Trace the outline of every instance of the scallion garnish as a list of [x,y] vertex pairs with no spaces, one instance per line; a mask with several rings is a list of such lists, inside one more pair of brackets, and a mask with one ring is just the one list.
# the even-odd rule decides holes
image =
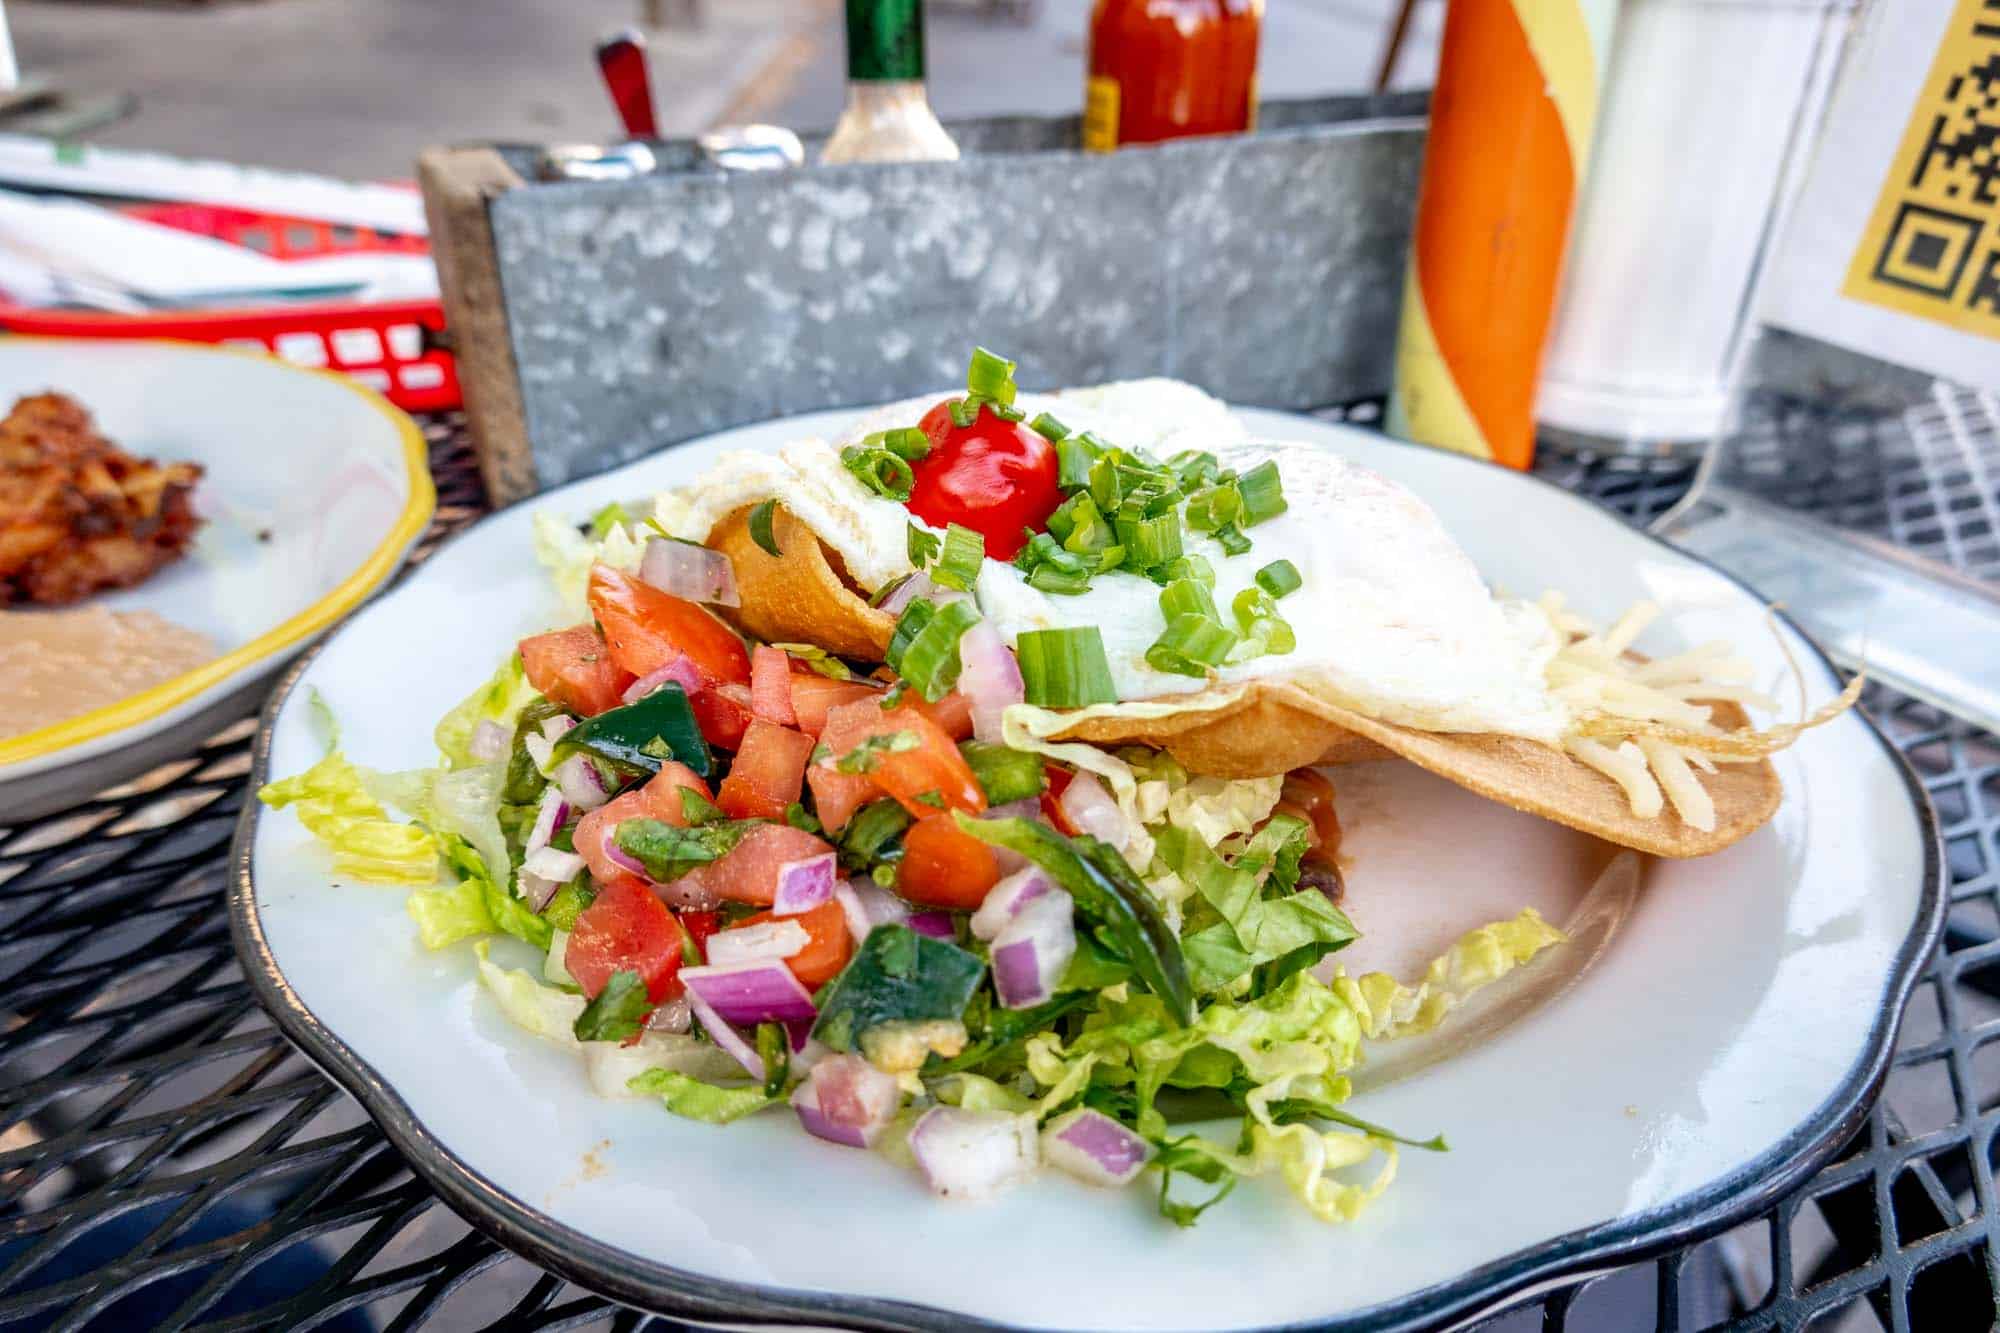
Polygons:
[[1074,491],[1087,485],[1091,468],[1101,452],[1098,442],[1087,432],[1065,436],[1057,442],[1057,455],[1059,468],[1058,485],[1066,491]]
[[782,553],[774,535],[773,522],[776,503],[775,499],[767,499],[752,509],[747,520],[749,534],[754,542],[773,558],[781,557]]
[[1161,571],[1169,582],[1178,579],[1191,579],[1213,590],[1215,579],[1213,567],[1206,557],[1198,554],[1188,554],[1168,563]]
[[885,663],[900,674],[904,654],[910,644],[937,614],[936,604],[918,597],[911,601],[899,616],[884,654]]
[[1214,538],[1223,548],[1226,555],[1235,556],[1247,553],[1252,547],[1251,541],[1235,525],[1226,525],[1213,533]]
[[931,447],[928,437],[920,428],[908,427],[871,433],[862,439],[861,448],[885,448],[907,461],[917,461],[927,456]]
[[934,533],[911,522],[907,530],[907,554],[912,565],[920,570],[935,557],[944,540]]
[[1169,512],[1154,517],[1131,519],[1122,514],[1113,522],[1120,543],[1126,550],[1126,566],[1141,570],[1150,570],[1182,556],[1181,522],[1177,513]]
[[1209,588],[1196,580],[1183,578],[1167,583],[1160,593],[1159,602],[1163,616],[1170,622],[1180,615],[1194,614],[1219,622],[1220,618]]
[[1240,475],[1237,484],[1241,495],[1244,515],[1241,526],[1253,526],[1283,513],[1288,507],[1283,495],[1278,469],[1275,460],[1268,460]]
[[897,672],[930,703],[940,701],[957,681],[961,668],[959,641],[964,632],[981,619],[970,600],[957,600],[941,604],[904,649],[896,666]]
[[1022,631],[1016,641],[1016,656],[1023,680],[1025,702],[1036,706],[1066,708],[1116,702],[1117,696],[1098,626]]
[[1274,598],[1280,598],[1302,587],[1302,579],[1295,565],[1288,559],[1280,558],[1260,568],[1254,577],[1257,585]]
[[1014,401],[1017,393],[1013,376],[1017,363],[1002,358],[982,347],[975,347],[972,353],[967,376],[967,386],[972,395],[988,398],[997,403],[1010,406]]
[[948,413],[954,427],[963,429],[972,426],[976,420],[983,401],[975,397],[969,396],[952,400],[948,403]]
[[1028,575],[1026,581],[1030,587],[1052,595],[1080,595],[1088,590],[1091,576],[1090,572],[1061,570],[1052,565],[1044,564],[1033,569]]
[[1069,428],[1047,412],[1040,412],[1029,424],[1031,429],[1053,443],[1061,443],[1070,433]]
[[1011,405],[987,400],[982,403],[986,409],[999,419],[1011,423],[1018,423],[1025,419],[1025,413],[1020,409]]
[[1190,492],[1216,480],[1223,474],[1216,456],[1205,451],[1188,450],[1174,455],[1167,460],[1167,465],[1178,478],[1182,489]]
[[1238,592],[1232,601],[1232,611],[1240,632],[1244,647],[1250,649],[1232,654],[1231,660],[1244,660],[1248,657],[1292,652],[1296,645],[1296,632],[1279,614],[1271,595],[1260,587],[1249,587]]
[[977,578],[984,558],[984,539],[980,533],[956,523],[950,523],[942,544],[942,551],[931,571],[932,580],[941,586],[969,592]]
[[845,468],[874,493],[901,502],[907,502],[913,489],[914,477],[910,463],[884,446],[849,445],[842,450],[841,458]]
[[1182,614],[1169,620],[1166,630],[1146,651],[1146,661],[1158,671],[1201,678],[1206,676],[1210,668],[1221,665],[1237,642],[1237,636],[1226,629],[1216,619],[1196,614]]
[[1239,522],[1243,512],[1243,501],[1236,484],[1231,481],[1203,487],[1188,497],[1186,508],[1186,520],[1189,527],[1201,532],[1214,532],[1221,528]]

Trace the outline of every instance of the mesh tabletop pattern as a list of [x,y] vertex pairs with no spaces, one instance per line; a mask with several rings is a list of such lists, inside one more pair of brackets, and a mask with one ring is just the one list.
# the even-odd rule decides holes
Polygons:
[[[231,949],[225,900],[228,843],[245,794],[252,721],[219,732],[187,757],[61,815],[0,831],[0,1329],[500,1329],[676,1327],[612,1305],[511,1255],[458,1218],[418,1180],[357,1105],[293,1049],[254,1002]],[[1838,1160],[1774,1212],[1714,1241],[1555,1292],[1477,1325],[1483,1333],[1562,1329],[1984,1329],[1992,1320],[1996,1282],[1993,1165],[2000,1084],[2000,836],[2000,740],[1878,689],[1867,702],[1922,774],[1940,811],[1954,880],[1951,932],[1914,996],[1885,1098]],[[1994,477],[1966,464],[1950,413],[1982,461],[1980,404],[1939,398],[1934,438],[1904,420],[1844,422],[1809,474],[1769,465],[1792,442],[1829,429],[1802,404],[1757,402],[1739,466],[1803,502],[1994,578]],[[1546,462],[1545,474],[1644,522],[1685,492],[1691,468],[1565,457]],[[427,422],[440,498],[437,524],[416,559],[484,508],[461,419]]]

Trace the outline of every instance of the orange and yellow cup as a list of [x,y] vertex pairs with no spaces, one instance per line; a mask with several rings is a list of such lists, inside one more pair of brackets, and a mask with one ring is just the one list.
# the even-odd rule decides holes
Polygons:
[[1590,143],[1618,0],[1450,0],[1432,106],[1396,358],[1396,381],[1388,421],[1390,433],[1526,469],[1534,453],[1534,403],[1539,367],[1557,296],[1563,254]]

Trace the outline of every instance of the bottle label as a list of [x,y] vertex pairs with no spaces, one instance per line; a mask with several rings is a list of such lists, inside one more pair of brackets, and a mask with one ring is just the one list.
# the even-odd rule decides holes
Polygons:
[[923,0],[846,0],[848,76],[851,81],[922,81],[925,77],[923,18]]
[[1089,76],[1086,81],[1086,91],[1082,122],[1082,147],[1086,152],[1111,152],[1117,148],[1121,93],[1118,80],[1105,76]]

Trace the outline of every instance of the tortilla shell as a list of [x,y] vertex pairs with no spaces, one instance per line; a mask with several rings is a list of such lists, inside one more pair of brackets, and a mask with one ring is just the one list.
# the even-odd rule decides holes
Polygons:
[[[1782,796],[1781,782],[1769,760],[1720,765],[1715,773],[1698,775],[1716,808],[1716,827],[1708,832],[1693,828],[1669,809],[1650,819],[1635,815],[1622,789],[1606,775],[1541,742],[1497,735],[1430,732],[1379,721],[1328,702],[1295,684],[1256,682],[1222,706],[1157,718],[1098,716],[1053,733],[1052,739],[1081,739],[1103,744],[1140,743],[1166,748],[1188,771],[1223,777],[1262,776],[1307,764],[1332,765],[1396,754],[1482,796],[1624,846],[1664,857],[1687,858],[1722,850],[1769,821]],[[1714,702],[1714,721],[1726,730],[1749,725],[1748,716],[1734,703]]]
[[[1608,777],[1548,744],[1498,735],[1430,732],[1379,721],[1330,702],[1293,683],[1256,682],[1187,696],[1188,710],[1152,717],[1110,715],[1085,718],[1051,736],[1106,744],[1139,743],[1166,749],[1190,772],[1229,778],[1267,776],[1310,765],[1334,765],[1398,755],[1487,798],[1640,851],[1676,858],[1706,855],[1735,843],[1771,818],[1783,793],[1770,761],[1722,765],[1699,778],[1716,806],[1716,829],[1704,832],[1685,823],[1669,808],[1651,819],[1635,816],[1621,788]],[[766,641],[811,643],[846,657],[881,660],[896,618],[873,608],[847,584],[838,560],[801,521],[780,505],[773,513],[773,534],[782,554],[773,558],[749,537],[747,508],[729,515],[709,536],[708,545],[727,554],[734,565],[741,606],[725,612],[738,627]],[[1749,725],[1738,705],[1714,703],[1714,721],[1726,730]]]

